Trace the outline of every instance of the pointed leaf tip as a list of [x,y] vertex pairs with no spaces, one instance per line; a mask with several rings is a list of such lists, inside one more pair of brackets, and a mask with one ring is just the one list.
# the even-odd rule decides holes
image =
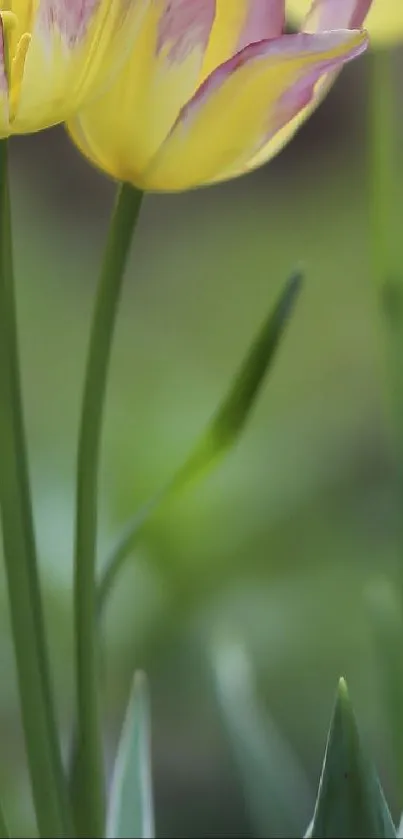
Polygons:
[[143,672],[137,671],[133,679],[133,684],[120,739],[113,774],[107,823],[107,839],[154,839],[154,820],[152,786],[150,728],[148,684],[146,676]]
[[311,832],[312,839],[325,839],[336,836],[342,839],[357,839],[364,836],[373,839],[394,839],[396,832],[383,793],[373,767],[364,754],[361,745],[357,726],[345,679],[340,679],[338,687],[333,715],[329,731],[325,756]]
[[282,315],[282,319],[287,316],[287,313],[291,313],[292,310],[297,297],[301,292],[304,279],[304,275],[302,270],[296,269],[290,276],[286,282],[284,289],[278,301],[278,314]]
[[349,694],[347,683],[344,677],[340,677],[338,684],[338,688],[337,695],[339,700],[341,701],[350,703],[350,699]]
[[133,693],[142,696],[147,702],[149,701],[148,690],[148,681],[145,671],[139,670],[134,674],[133,681]]
[[245,424],[260,392],[265,378],[270,371],[290,317],[293,311],[302,287],[303,275],[301,271],[295,271],[286,282],[277,301],[270,311],[254,340],[236,375],[228,392],[206,430],[193,451],[178,477],[181,485],[184,477],[193,479],[220,457],[233,445]]
[[356,725],[354,713],[346,680],[344,677],[340,677],[337,689],[335,707],[334,713],[344,717],[344,726],[355,732],[354,736],[358,736],[358,732],[356,732]]

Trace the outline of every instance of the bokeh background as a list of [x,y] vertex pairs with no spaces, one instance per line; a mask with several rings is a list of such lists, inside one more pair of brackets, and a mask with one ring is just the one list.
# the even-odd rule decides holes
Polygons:
[[[102,669],[106,749],[112,756],[134,669],[143,667],[149,675],[152,700],[155,793],[158,836],[292,836],[303,832],[311,816],[335,688],[340,674],[347,677],[363,736],[375,759],[395,816],[401,803],[391,751],[380,662],[373,636],[369,604],[380,594],[393,608],[399,566],[403,561],[399,527],[401,515],[386,385],[387,373],[379,300],[370,273],[367,165],[368,58],[347,68],[327,100],[294,141],[273,163],[252,175],[221,187],[178,196],[151,196],[146,199],[127,276],[113,355],[103,447],[100,538],[100,561],[127,518],[172,475],[215,410],[263,318],[291,270],[300,264],[306,269],[306,285],[272,371],[240,441],[217,471],[151,521],[119,580],[108,608]],[[73,711],[71,606],[74,467],[80,391],[96,277],[115,188],[81,159],[60,129],[12,142],[13,204],[26,410],[48,626],[64,743],[68,751]],[[33,836],[33,821],[27,788],[7,605],[1,576],[0,785],[15,832]],[[257,707],[244,711],[256,728],[250,768],[263,783],[255,806],[245,792],[213,679],[218,640],[234,646],[219,656],[235,693],[244,669],[235,645],[241,644],[255,681]]]

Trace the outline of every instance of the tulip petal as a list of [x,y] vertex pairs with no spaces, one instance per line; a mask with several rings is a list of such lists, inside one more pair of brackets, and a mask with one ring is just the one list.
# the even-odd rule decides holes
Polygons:
[[[13,134],[39,130],[65,120],[89,97],[108,82],[114,70],[118,70],[132,46],[149,0],[39,0],[33,24],[31,40],[26,52],[20,89],[12,129]],[[22,0],[18,0],[16,5],[22,5]]]
[[364,32],[344,30],[313,35],[302,33],[250,45],[215,71],[205,82],[181,113],[171,133],[139,183],[149,190],[173,191],[191,188],[201,184],[226,179],[247,168],[249,160],[274,136],[307,105],[311,98],[316,84],[321,77],[362,52],[368,41]]
[[282,34],[285,20],[285,0],[216,0],[216,14],[202,71],[201,82],[214,70],[250,43],[278,37]]
[[9,120],[8,88],[8,83],[5,62],[4,26],[3,19],[0,14],[0,136],[6,136],[8,132]]
[[[120,157],[116,148],[117,142],[117,134],[113,144],[107,144],[106,140],[111,139],[111,132],[105,136],[101,135],[104,121],[98,118],[103,116],[101,109],[88,107],[80,114],[81,118],[77,117],[70,119],[66,126],[69,135],[80,152],[95,166],[113,178],[124,181],[136,180],[123,176],[128,167],[126,158]],[[101,101],[105,107],[105,94]],[[101,128],[101,133],[97,130]]]
[[[304,31],[317,32],[341,28],[359,28],[363,23],[372,0],[314,0],[314,2],[297,0],[300,7],[304,5],[304,11],[308,12],[302,25]],[[274,157],[292,138],[303,124],[326,97],[336,78],[341,67],[323,76],[316,85],[310,101],[306,107],[298,113],[295,117],[256,154],[252,156],[246,168],[250,171],[259,167]]]
[[[169,132],[183,106],[196,90],[204,56],[215,14],[215,0],[152,0],[146,14],[138,41],[125,70],[101,100],[93,103],[68,124],[68,128],[73,140],[85,155],[91,146],[90,158],[111,158],[104,169],[122,180],[137,180],[138,174],[144,170]],[[103,153],[98,155],[97,147],[102,147]]]
[[[401,41],[403,37],[403,5],[402,0],[372,0],[372,4],[366,0],[352,0],[327,0],[328,9],[325,15],[337,15],[336,28],[347,26],[352,27],[353,23],[340,22],[339,14],[345,15],[345,10],[350,6],[355,6],[361,16],[360,4],[364,10],[361,22],[365,19],[365,25],[369,32],[372,42],[391,43]],[[287,0],[287,12],[291,23],[300,24],[308,14],[312,0]],[[353,25],[359,26],[360,22]]]
[[364,21],[372,4],[372,0],[315,0],[309,4],[310,8],[301,28],[305,31],[314,32],[345,28],[351,29],[360,28]]

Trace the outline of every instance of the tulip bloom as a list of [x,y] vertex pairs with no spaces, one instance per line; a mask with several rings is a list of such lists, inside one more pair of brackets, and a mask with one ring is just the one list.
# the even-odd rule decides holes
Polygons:
[[160,191],[179,191],[232,178],[265,163],[285,144],[324,94],[317,83],[328,79],[348,61],[366,49],[367,35],[360,30],[363,1],[337,0],[339,13],[334,15],[333,31],[325,31],[331,0],[320,0],[320,8],[314,3],[316,32],[284,35],[285,0],[151,0],[128,61],[108,91],[73,117],[68,126],[72,139],[87,158],[109,175],[145,190]]
[[[388,46],[403,40],[403,4],[402,0],[373,0],[371,8],[366,19],[365,24],[371,38],[371,42],[378,46],[381,45]],[[290,23],[300,23],[307,13],[310,4],[310,0],[289,0]],[[334,0],[335,7],[340,0]]]
[[147,0],[9,0],[1,3],[0,20],[0,137],[37,131],[66,120],[80,107],[98,86],[102,88],[116,63],[121,61],[133,41]]

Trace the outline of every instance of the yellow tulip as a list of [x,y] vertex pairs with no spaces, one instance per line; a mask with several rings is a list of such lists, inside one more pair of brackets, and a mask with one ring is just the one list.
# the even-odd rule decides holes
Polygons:
[[0,0],[0,137],[37,131],[68,119],[98,87],[103,88],[115,65],[119,66],[134,38],[145,8],[146,0],[9,0],[5,2]]
[[367,36],[360,28],[359,11],[364,0],[337,0],[339,13],[330,32],[325,25],[332,0],[320,0],[320,8],[314,3],[316,32],[284,35],[285,0],[151,0],[130,57],[112,86],[100,97],[77,113],[68,124],[70,135],[83,154],[98,167],[116,179],[129,182],[142,189],[154,191],[179,191],[232,178],[265,163],[286,143],[323,96],[326,88],[345,62],[355,57],[367,47]]
[[[365,21],[365,25],[368,30],[372,44],[378,45],[391,45],[403,40],[403,4],[402,0],[372,0],[372,4]],[[289,18],[291,23],[299,24],[303,20],[307,13],[310,5],[310,0],[289,0]],[[334,0],[335,6],[339,0]]]

